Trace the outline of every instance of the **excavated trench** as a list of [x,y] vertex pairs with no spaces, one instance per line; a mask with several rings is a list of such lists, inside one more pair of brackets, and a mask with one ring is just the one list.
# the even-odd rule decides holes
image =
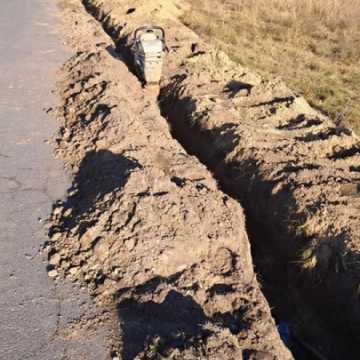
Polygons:
[[195,157],[189,156],[173,138],[152,94],[143,91],[140,85],[112,50],[113,44],[95,20],[88,16],[77,0],[68,1],[74,5],[65,12],[63,32],[65,41],[73,47],[74,54],[62,67],[57,89],[61,102],[56,114],[62,125],[55,139],[55,154],[62,159],[73,175],[73,183],[66,199],[55,203],[50,219],[49,240],[43,248],[47,255],[49,276],[57,281],[64,278],[77,282],[87,288],[97,303],[114,308],[113,321],[114,335],[109,340],[111,355],[125,360],[170,358],[176,360],[202,358],[291,360],[292,356],[282,342],[254,272],[243,212],[239,204],[219,191],[210,173]]
[[[251,242],[253,259],[265,295],[272,308],[273,315],[277,321],[289,323],[294,336],[294,356],[298,359],[338,359],[342,358],[355,359],[359,351],[351,338],[352,333],[343,320],[336,321],[336,315],[331,313],[338,301],[330,298],[331,294],[307,281],[295,266],[301,246],[308,239],[299,237],[293,242],[294,231],[284,227],[283,220],[272,213],[271,203],[282,203],[285,211],[291,213],[297,205],[288,196],[282,197],[281,193],[274,201],[270,194],[274,184],[263,178],[256,159],[245,159],[241,162],[225,162],[225,156],[232,150],[218,151],[214,146],[214,138],[218,142],[231,143],[234,147],[242,140],[233,129],[234,125],[230,122],[216,129],[205,129],[198,125],[189,115],[197,102],[190,97],[177,97],[173,90],[179,77],[175,76],[167,82],[165,80],[160,89],[158,101],[162,116],[166,118],[170,126],[172,136],[181,144],[188,154],[195,156],[210,170],[222,191],[231,197],[239,201],[245,210],[247,219],[247,228]],[[128,49],[128,38],[120,35],[119,28],[115,28],[106,16],[100,19],[98,9],[94,8],[89,1],[83,0],[86,10],[100,21],[106,31],[116,43],[117,54],[127,65],[130,71],[134,71]],[[240,169],[245,174],[240,181],[237,175]],[[325,322],[328,316],[332,321]]]
[[[265,295],[272,309],[272,313],[278,324],[284,322],[290,325],[293,342],[292,351],[296,359],[358,359],[360,352],[357,337],[356,318],[352,319],[339,313],[343,307],[355,306],[354,313],[357,305],[347,298],[350,291],[349,278],[343,280],[330,272],[327,280],[320,279],[323,275],[305,273],[299,266],[299,257],[305,244],[313,241],[313,237],[304,236],[298,229],[306,219],[297,218],[295,227],[289,225],[290,221],[284,219],[283,214],[295,215],[298,207],[297,200],[288,190],[275,195],[273,190],[277,182],[267,179],[261,167],[262,163],[256,156],[239,156],[234,150],[238,145],[241,149],[241,137],[237,131],[237,124],[231,121],[215,127],[216,116],[225,117],[230,113],[214,111],[213,118],[210,110],[201,108],[202,94],[197,96],[188,91],[186,79],[192,75],[180,75],[169,80],[161,89],[158,99],[162,114],[169,123],[173,137],[178,140],[188,153],[197,157],[212,173],[222,191],[234,199],[238,200],[245,210],[247,222],[247,229],[251,243],[253,260]],[[332,135],[351,134],[350,130],[332,128],[327,132],[317,135],[311,134],[305,138],[328,140]],[[315,164],[303,164],[297,167],[289,163],[286,172],[299,171],[317,171],[320,167]],[[357,146],[339,151],[347,156],[354,156],[358,150]],[[235,93],[244,89],[249,93],[247,84],[235,84]],[[276,99],[270,104],[295,101],[289,97]],[[317,119],[309,119],[305,126],[316,126],[322,121]],[[305,119],[300,115],[297,121],[303,125]],[[234,160],[228,158],[234,153],[238,156]],[[181,84],[185,79],[185,86]],[[333,159],[337,153],[329,158]],[[345,250],[338,249],[339,253]]]
[[[295,359],[323,359],[358,358],[354,355],[353,342],[351,338],[351,332],[343,328],[340,333],[338,328],[325,322],[324,318],[332,313],[333,305],[331,299],[322,302],[322,308],[317,307],[320,299],[324,300],[324,295],[318,295],[316,287],[304,280],[301,273],[294,268],[299,249],[293,246],[290,240],[294,235],[282,228],[281,222],[274,221],[273,217],[266,208],[269,200],[265,195],[273,185],[262,180],[255,162],[247,161],[238,166],[250,175],[240,184],[237,180],[232,181],[233,173],[232,168],[224,164],[223,154],[218,154],[212,150],[214,146],[213,140],[215,136],[220,141],[221,133],[227,128],[219,129],[218,133],[207,131],[191,125],[191,120],[184,114],[191,104],[182,102],[177,104],[173,101],[167,102],[168,94],[168,89],[162,88],[159,97],[159,102],[162,114],[170,124],[173,137],[178,140],[187,152],[196,157],[211,171],[221,190],[229,196],[239,201],[245,211],[247,229],[250,241],[253,260],[263,292],[271,307],[273,316],[278,324],[285,322],[289,326],[293,342],[291,348]],[[291,211],[291,206],[286,202],[285,206]],[[250,195],[247,189],[253,189]],[[226,133],[226,137],[232,136]]]

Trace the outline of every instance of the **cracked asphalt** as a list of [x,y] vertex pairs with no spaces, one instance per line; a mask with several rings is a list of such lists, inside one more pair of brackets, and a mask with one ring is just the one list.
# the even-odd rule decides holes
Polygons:
[[53,201],[63,197],[70,184],[59,162],[54,160],[51,147],[46,142],[58,125],[48,117],[44,110],[54,105],[55,99],[50,95],[55,79],[55,72],[67,56],[53,30],[56,22],[56,7],[51,0],[14,0],[2,2],[0,16],[0,359],[9,360],[42,359],[107,359],[105,339],[107,332],[104,326],[90,332],[74,327],[75,323],[97,317],[103,310],[96,307],[85,292],[69,284],[56,284],[47,276],[46,265],[38,252],[46,238],[43,222],[49,213]]

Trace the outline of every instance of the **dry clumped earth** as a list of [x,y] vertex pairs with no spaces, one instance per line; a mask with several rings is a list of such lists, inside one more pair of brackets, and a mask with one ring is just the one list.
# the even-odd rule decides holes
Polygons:
[[84,4],[89,12],[97,18],[113,39],[125,62],[131,40],[130,35],[137,26],[151,20],[167,29],[167,37],[169,49],[160,90],[159,103],[162,115],[166,117],[171,126],[172,135],[179,140],[189,154],[196,155],[212,172],[224,191],[245,206],[257,268],[262,274],[265,293],[275,306],[274,312],[277,316],[300,324],[300,330],[330,358],[357,358],[360,317],[359,306],[359,193],[360,145],[358,137],[349,129],[336,125],[325,116],[311,108],[304,99],[296,95],[279,78],[267,81],[234,63],[223,53],[206,44],[193,32],[176,19],[187,6],[187,2],[154,1],[150,3],[145,1],[85,0]]
[[[308,106],[306,102],[291,91],[279,80],[261,81],[250,77],[246,71],[213,54],[205,48],[204,53],[184,61],[175,80],[165,81],[161,94],[162,110],[172,124],[174,133],[190,153],[195,154],[212,169],[223,188],[229,194],[241,200],[253,225],[253,237],[258,239],[261,255],[270,255],[269,264],[263,264],[262,273],[279,280],[286,266],[285,284],[293,283],[296,287],[295,301],[311,305],[320,316],[323,322],[349,330],[356,339],[359,335],[359,304],[358,293],[359,279],[359,193],[360,145],[358,137],[349,129],[334,125],[330,120]],[[203,70],[209,63],[216,65],[216,72],[207,72]],[[257,231],[258,226],[266,228],[266,235]]]
[[62,34],[75,53],[64,65],[61,70],[57,88],[61,101],[57,114],[61,127],[55,139],[55,152],[73,175],[73,183],[67,198],[55,204],[50,220],[49,241],[45,249],[49,259],[49,274],[56,279],[66,278],[85,284],[98,302],[116,307],[118,335],[110,341],[112,355],[124,359],[292,359],[291,355],[281,341],[267,303],[261,291],[254,272],[243,212],[238,202],[221,192],[209,171],[195,157],[188,155],[177,141],[172,138],[167,122],[161,115],[156,101],[157,91],[142,89],[139,81],[128,69],[116,51],[111,40],[77,0],[61,1],[63,17]]

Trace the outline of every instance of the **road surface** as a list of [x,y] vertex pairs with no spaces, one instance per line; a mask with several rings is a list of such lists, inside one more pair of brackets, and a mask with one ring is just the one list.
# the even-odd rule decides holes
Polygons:
[[46,265],[39,254],[39,249],[46,239],[43,222],[49,213],[53,201],[62,198],[69,184],[60,164],[53,159],[51,147],[45,142],[57,128],[56,122],[50,119],[43,109],[55,105],[50,92],[55,80],[55,71],[69,54],[64,53],[60,39],[53,34],[54,25],[58,19],[54,16],[56,9],[52,0],[12,0],[2,2],[0,14],[0,359],[8,360],[91,359],[106,359],[105,331],[101,329],[88,333],[73,326],[74,321],[97,315],[100,310],[92,305],[87,295],[67,284],[55,284],[47,276]]

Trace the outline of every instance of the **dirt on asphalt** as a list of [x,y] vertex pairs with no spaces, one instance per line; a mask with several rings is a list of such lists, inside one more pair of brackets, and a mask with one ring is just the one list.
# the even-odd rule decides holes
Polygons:
[[[99,302],[116,303],[119,322],[119,336],[113,347],[123,359],[289,359],[293,358],[280,340],[263,292],[273,308],[274,317],[289,323],[299,342],[312,345],[313,353],[323,354],[329,359],[357,359],[359,352],[359,200],[360,142],[349,129],[336,126],[326,117],[310,107],[305,100],[295,94],[279,79],[267,81],[230,61],[226,54],[211,47],[176,19],[189,4],[162,0],[152,1],[92,0],[62,2],[64,18],[63,35],[76,53],[63,67],[57,89],[64,105],[57,110],[62,126],[56,139],[56,152],[75,177],[67,199],[55,205],[51,220],[48,269],[57,277],[67,277],[86,284]],[[145,23],[154,23],[166,28],[169,51],[160,88],[143,89],[133,72],[130,50],[132,31]],[[263,287],[261,291],[254,270],[252,255]],[[247,226],[241,205],[245,208]],[[247,231],[250,235],[252,256]]]

